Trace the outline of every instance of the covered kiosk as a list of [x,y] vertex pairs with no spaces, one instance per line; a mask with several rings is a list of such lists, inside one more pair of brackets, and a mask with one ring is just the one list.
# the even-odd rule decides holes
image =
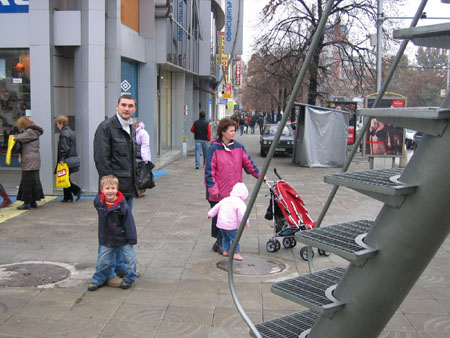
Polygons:
[[346,158],[349,121],[349,113],[345,111],[299,103],[295,103],[294,110],[298,112],[296,133],[293,162],[306,167],[343,167]]

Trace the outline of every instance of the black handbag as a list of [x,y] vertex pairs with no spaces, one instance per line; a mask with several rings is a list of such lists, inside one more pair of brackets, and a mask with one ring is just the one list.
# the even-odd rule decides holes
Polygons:
[[154,164],[150,161],[146,162],[137,162],[136,168],[137,170],[137,186],[139,190],[150,189],[154,187],[155,187],[154,178],[152,170],[154,168]]
[[80,158],[78,157],[69,157],[65,159],[65,161],[67,164],[70,170],[71,167],[72,168],[80,167]]

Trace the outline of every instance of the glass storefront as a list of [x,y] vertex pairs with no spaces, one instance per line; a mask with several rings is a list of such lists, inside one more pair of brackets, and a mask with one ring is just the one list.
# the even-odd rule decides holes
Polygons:
[[160,94],[160,100],[159,104],[160,110],[158,116],[159,121],[158,122],[159,128],[158,132],[159,142],[159,148],[158,155],[166,152],[172,150],[172,101],[172,83],[171,72],[163,69],[160,78],[161,83]]
[[[19,132],[15,126],[17,119],[31,111],[30,92],[30,58],[28,49],[0,49],[0,166],[5,167],[5,157],[9,135]],[[11,166],[20,167],[17,154],[12,159]]]

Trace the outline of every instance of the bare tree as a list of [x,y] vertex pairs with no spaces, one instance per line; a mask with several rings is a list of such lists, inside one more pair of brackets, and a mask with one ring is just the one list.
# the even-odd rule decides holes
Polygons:
[[[339,96],[344,93],[348,96],[363,93],[371,90],[366,88],[374,86],[374,54],[369,42],[370,32],[375,30],[377,15],[377,0],[335,0],[325,32],[321,37],[308,71],[308,78],[297,99],[305,98],[309,104],[315,104],[318,99],[327,98],[331,95]],[[261,72],[266,72],[271,80],[271,85],[279,85],[281,89],[287,88],[287,96],[289,96],[313,36],[316,31],[326,5],[327,0],[269,0],[263,11],[265,15],[262,24],[266,29],[257,40],[255,44],[258,56],[257,68],[253,69],[253,65],[249,62],[249,71],[254,73]],[[256,84],[253,80],[257,78],[259,83],[265,76],[259,73],[254,79],[250,76],[247,83],[251,88],[262,87],[261,83]],[[280,102],[276,89],[270,95]],[[405,0],[399,0],[394,3],[399,6]]]

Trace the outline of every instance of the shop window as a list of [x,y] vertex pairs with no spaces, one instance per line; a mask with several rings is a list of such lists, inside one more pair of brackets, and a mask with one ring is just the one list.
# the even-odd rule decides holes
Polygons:
[[[0,49],[0,166],[5,166],[5,154],[7,149],[8,139],[10,134],[18,133],[16,122],[18,118],[24,115],[31,110],[30,97],[30,74],[29,49]],[[20,166],[17,156],[13,156],[10,166]]]

